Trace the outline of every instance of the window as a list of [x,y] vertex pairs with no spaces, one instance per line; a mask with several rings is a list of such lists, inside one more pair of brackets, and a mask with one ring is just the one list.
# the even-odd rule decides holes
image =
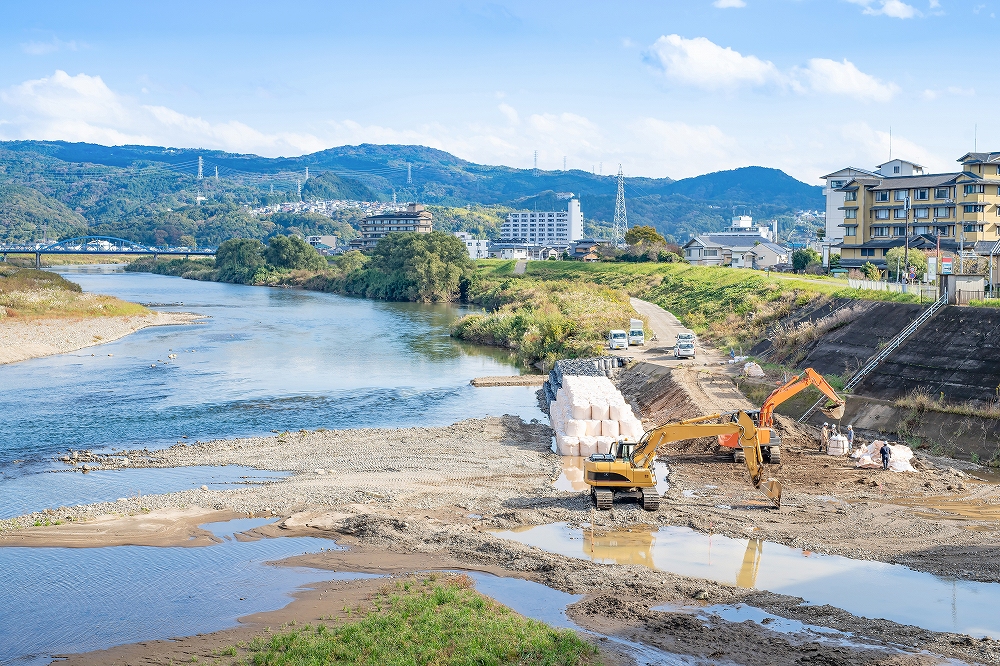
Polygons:
[[887,248],[885,248],[881,250],[881,256],[885,257],[886,256],[887,256],[889,249]]
[[845,225],[845,236],[857,236],[857,225]]
[[894,236],[906,236],[906,226],[896,226],[892,228]]
[[917,235],[927,234],[930,233],[930,226],[913,226],[913,233]]
[[856,190],[854,191],[850,191],[845,193],[845,201],[857,201],[857,192]]
[[929,218],[930,208],[915,208],[914,211],[914,219],[925,219]]
[[984,229],[984,225],[968,224],[964,224],[963,228],[965,232],[982,232]]
[[934,207],[934,217],[939,218],[947,218],[951,216],[951,207]]
[[897,208],[893,210],[893,215],[894,219],[907,219],[908,215],[907,214],[907,210],[903,208]]
[[944,226],[935,226],[934,229],[934,234],[938,236],[946,236],[950,235],[950,227]]
[[716,249],[707,249],[703,250],[703,256],[708,257],[717,257],[718,255],[718,250]]
[[964,185],[964,194],[968,195],[971,194],[981,194],[985,193],[985,185],[979,184],[973,184],[969,185]]
[[832,180],[828,182],[831,189],[839,189],[845,185],[845,181],[841,180]]
[[[845,219],[857,219],[858,210],[854,208],[846,209],[844,212]],[[998,207],[998,211],[1000,211],[1000,207]]]
[[889,209],[879,209],[874,211],[875,213],[875,219],[889,219]]
[[950,188],[946,187],[935,188],[935,199],[949,199]]
[[872,227],[872,237],[888,237],[888,227]]
[[980,204],[975,204],[971,205],[964,205],[964,213],[979,213],[984,211],[984,205]]
[[894,166],[893,169],[893,173],[898,174],[900,173],[900,166]]
[[895,201],[905,201],[908,194],[908,190],[894,190],[894,197]]
[[885,202],[889,201],[889,191],[875,191],[875,202]]
[[914,196],[915,200],[927,200],[929,197],[929,190],[925,188],[923,189],[915,189]]
[[863,248],[860,250],[862,258],[863,257],[874,257],[875,250],[873,249],[869,249]]

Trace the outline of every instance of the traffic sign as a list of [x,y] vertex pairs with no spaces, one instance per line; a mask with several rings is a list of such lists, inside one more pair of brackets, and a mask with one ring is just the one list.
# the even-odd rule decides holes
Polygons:
[[951,275],[952,273],[953,259],[950,257],[942,257],[940,261],[941,261],[941,275]]

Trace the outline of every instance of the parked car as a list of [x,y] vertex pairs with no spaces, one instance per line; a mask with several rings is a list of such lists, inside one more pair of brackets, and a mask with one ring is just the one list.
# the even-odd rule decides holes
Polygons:
[[636,319],[630,319],[630,328],[628,334],[628,343],[632,345],[644,346],[644,324],[642,320]]
[[628,337],[626,331],[622,330],[611,330],[608,337],[609,347],[612,350],[616,350],[620,349],[624,350],[628,350]]
[[675,344],[674,353],[675,358],[696,358],[696,352],[694,342],[685,340],[683,341],[679,341]]

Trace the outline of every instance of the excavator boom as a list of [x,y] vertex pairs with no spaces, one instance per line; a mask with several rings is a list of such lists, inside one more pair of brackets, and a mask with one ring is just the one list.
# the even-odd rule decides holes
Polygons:
[[809,386],[815,386],[834,403],[834,408],[822,411],[838,421],[843,415],[845,402],[822,376],[811,368],[806,368],[802,374],[795,377],[773,391],[764,402],[760,410],[759,427],[770,428],[773,424],[773,412],[776,407]]

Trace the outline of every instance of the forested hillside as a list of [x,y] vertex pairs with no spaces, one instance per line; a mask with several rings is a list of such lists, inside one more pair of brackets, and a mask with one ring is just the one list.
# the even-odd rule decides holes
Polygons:
[[[350,225],[360,219],[361,211],[344,211],[338,220],[257,218],[246,208],[298,199],[299,186],[304,200],[337,199],[418,201],[432,206],[440,228],[493,235],[507,210],[564,208],[569,192],[580,198],[588,233],[600,235],[614,217],[616,178],[580,171],[537,171],[475,164],[442,151],[421,146],[343,146],[296,158],[267,158],[214,151],[140,146],[111,147],[60,142],[17,141],[0,143],[0,241],[38,239],[47,219],[51,235],[65,236],[83,229],[153,243],[180,243],[182,237],[204,247],[237,236],[263,239],[295,229],[351,236]],[[798,181],[775,169],[749,167],[676,181],[670,179],[626,178],[626,192],[630,224],[650,224],[670,239],[682,240],[692,233],[718,229],[727,223],[734,205],[749,206],[757,219],[788,218],[794,210],[823,208],[821,189]],[[202,158],[202,178],[198,179],[198,157]]]

